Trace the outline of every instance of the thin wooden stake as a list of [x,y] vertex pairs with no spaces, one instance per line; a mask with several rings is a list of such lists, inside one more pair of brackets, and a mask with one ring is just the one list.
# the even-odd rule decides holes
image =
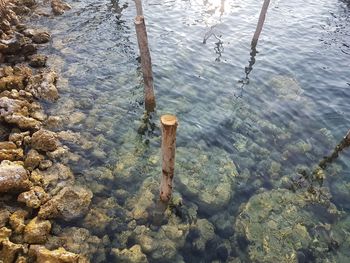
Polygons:
[[263,27],[266,16],[266,15],[270,1],[271,0],[264,0],[264,1],[260,14],[258,22],[255,33],[254,34],[251,44],[251,46],[255,46],[254,47],[257,45],[259,37]]
[[143,75],[144,82],[145,104],[145,108],[147,112],[154,112],[156,105],[153,87],[153,77],[151,59],[150,52],[148,46],[148,42],[146,28],[144,18],[143,16],[136,16],[134,23],[137,35],[138,44],[140,52],[141,60],[141,64]]
[[162,202],[168,203],[170,199],[172,194],[175,159],[176,137],[176,133],[178,122],[176,116],[172,115],[162,115],[161,118],[162,140],[162,146],[161,144],[162,154],[162,174],[160,190],[160,198]]
[[138,16],[143,16],[143,11],[142,4],[141,0],[134,0],[135,2],[136,9],[137,15]]

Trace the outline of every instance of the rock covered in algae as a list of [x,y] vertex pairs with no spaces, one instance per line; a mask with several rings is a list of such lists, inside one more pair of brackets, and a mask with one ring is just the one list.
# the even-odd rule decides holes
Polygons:
[[66,251],[64,248],[60,248],[51,251],[40,245],[31,245],[29,251],[29,253],[35,257],[37,263],[49,263],[47,262],[54,263],[85,263],[89,262],[86,258],[80,255]]
[[[318,224],[319,220],[315,214],[311,211],[312,204],[305,198],[304,194],[294,193],[288,190],[282,189],[278,189],[254,195],[247,203],[243,205],[235,223],[235,239],[238,244],[246,243],[248,257],[251,262],[298,262],[299,251],[308,251],[312,246],[314,238],[309,229]],[[316,208],[320,209],[320,206]]]
[[60,218],[66,221],[69,221],[81,217],[87,213],[91,202],[92,196],[93,195],[91,191],[82,187],[78,186],[68,186],[59,191],[52,199],[48,201],[43,205],[41,207],[38,214],[39,217],[45,219],[56,218]]
[[0,193],[11,192],[21,192],[29,189],[29,188],[31,184],[29,180],[28,179],[27,172],[23,167],[23,166],[14,162],[8,161],[7,162],[6,160],[1,162],[0,167]]
[[112,253],[117,261],[123,263],[148,263],[148,261],[146,255],[142,253],[141,248],[139,245],[135,245],[128,249],[112,249]]
[[156,195],[159,194],[159,182],[156,180],[150,177],[150,178],[145,179],[136,195],[127,200],[126,205],[126,207],[130,209],[131,211],[132,217],[137,220],[143,219],[146,220],[150,217],[150,208],[153,206],[156,199]]
[[36,169],[31,173],[31,181],[41,185],[45,191],[53,195],[63,188],[63,187],[73,185],[74,181],[74,176],[70,168],[60,163],[55,163],[47,169],[43,171]]
[[63,246],[67,250],[74,253],[79,254],[89,259],[93,262],[106,262],[106,247],[109,246],[109,240],[107,235],[102,238],[92,235],[88,229],[75,227],[68,227],[62,228],[57,225],[52,230],[53,234],[58,236],[50,236],[48,240],[45,245],[48,249],[52,249]]
[[127,222],[131,220],[129,212],[119,205],[114,197],[108,198],[96,198],[94,203],[89,210],[83,221],[82,225],[88,229],[94,234],[100,235],[104,233],[110,229],[115,229],[122,228]]
[[238,178],[238,173],[234,163],[224,150],[216,148],[212,148],[210,152],[204,152],[199,149],[191,148],[186,148],[178,147],[176,155],[176,162],[175,179],[179,187],[179,191],[186,195],[194,202],[198,205],[200,210],[210,213],[217,211],[225,207],[229,203]]

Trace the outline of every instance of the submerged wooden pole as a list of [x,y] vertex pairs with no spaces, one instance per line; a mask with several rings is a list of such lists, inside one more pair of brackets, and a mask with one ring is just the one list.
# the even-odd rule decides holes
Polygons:
[[135,2],[137,16],[143,16],[143,11],[142,4],[141,0],[134,0]]
[[137,35],[138,44],[140,52],[141,60],[141,65],[143,74],[144,84],[145,108],[147,112],[154,112],[156,105],[153,87],[153,77],[151,59],[150,52],[148,46],[148,42],[146,28],[144,18],[145,17],[137,15],[134,22]]
[[259,37],[263,27],[266,16],[266,15],[270,1],[271,0],[264,0],[264,1],[260,14],[258,22],[255,33],[254,34],[251,44],[251,46],[255,46],[254,47],[257,45]]
[[161,118],[162,142],[161,148],[162,150],[162,174],[160,190],[160,200],[166,203],[170,200],[172,194],[173,182],[174,171],[175,159],[176,137],[176,133],[178,122],[176,116],[172,115],[162,115]]
[[324,169],[328,166],[327,165],[331,163],[338,157],[340,152],[344,150],[345,148],[350,147],[350,129],[345,136],[340,142],[334,149],[331,155],[329,156],[324,157],[322,161],[319,164],[319,168],[320,166],[323,170]]

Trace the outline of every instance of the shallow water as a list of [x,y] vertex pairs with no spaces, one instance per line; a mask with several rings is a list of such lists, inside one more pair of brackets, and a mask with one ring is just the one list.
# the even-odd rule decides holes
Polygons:
[[[183,197],[185,206],[198,205],[198,218],[205,218],[212,222],[221,241],[232,239],[233,233],[222,234],[212,215],[219,215],[231,222],[232,228],[240,205],[262,188],[271,189],[282,187],[285,180],[296,175],[298,169],[310,169],[332,151],[349,129],[350,114],[348,110],[350,81],[349,77],[350,63],[350,5],[345,1],[327,0],[315,1],[271,1],[255,54],[251,49],[250,43],[257,23],[262,2],[226,0],[184,0],[162,1],[148,0],[143,3],[152,58],[157,102],[157,111],[153,119],[158,126],[158,117],[164,113],[175,113],[179,120],[177,143],[179,150],[180,173],[190,173],[191,165],[181,165],[188,162],[199,163],[204,160],[206,171],[197,171],[205,193],[206,183],[210,189],[222,178],[220,159],[228,158],[235,163],[240,178],[231,185],[230,202],[210,211],[181,183],[175,180],[175,188]],[[149,177],[157,178],[160,173],[159,159],[160,137],[158,128],[144,137],[137,134],[143,112],[143,97],[142,78],[137,58],[138,51],[133,21],[135,10],[133,1],[69,1],[73,9],[62,16],[51,20],[34,18],[32,22],[38,26],[44,24],[53,35],[52,43],[42,51],[53,55],[50,60],[51,66],[60,72],[61,80],[59,84],[61,97],[57,103],[46,106],[52,115],[79,116],[78,120],[71,121],[67,128],[80,133],[93,143],[93,147],[88,150],[72,145],[72,151],[80,156],[78,161],[72,161],[71,165],[80,182],[93,189],[95,196],[94,202],[97,207],[101,199],[112,197],[119,200],[118,189],[128,190],[126,201],[136,194],[142,182]],[[350,154],[345,149],[326,172],[325,186],[330,188],[337,208],[350,214],[350,208],[343,193],[338,195],[335,185],[350,182]],[[191,240],[187,239],[187,245],[176,249],[186,262],[200,261],[204,256],[191,249]],[[115,228],[110,221],[104,230],[96,232],[99,238],[107,234],[111,241],[106,249],[124,247],[112,239],[123,231]],[[100,181],[96,182],[98,176],[88,176],[99,170]],[[244,253],[236,253],[244,261]],[[252,65],[248,75],[244,72]],[[227,259],[218,257],[222,262]]]

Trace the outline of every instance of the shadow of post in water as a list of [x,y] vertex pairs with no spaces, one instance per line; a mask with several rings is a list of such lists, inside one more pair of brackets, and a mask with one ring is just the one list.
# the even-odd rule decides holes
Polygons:
[[253,37],[251,43],[251,48],[249,64],[245,69],[245,77],[238,82],[242,84],[240,90],[241,90],[241,94],[236,97],[242,97],[242,95],[243,89],[245,85],[249,84],[249,75],[253,69],[253,65],[254,65],[256,61],[255,59],[257,52],[256,48],[265,20],[267,11],[269,6],[270,0],[264,0],[264,1],[260,14],[257,26]]

